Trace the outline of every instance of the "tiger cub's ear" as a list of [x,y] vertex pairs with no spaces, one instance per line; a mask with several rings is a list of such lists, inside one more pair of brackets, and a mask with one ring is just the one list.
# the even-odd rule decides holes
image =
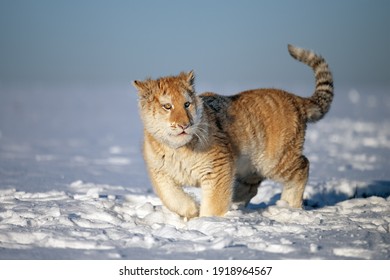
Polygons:
[[193,70],[192,70],[188,72],[181,72],[179,76],[185,83],[187,88],[190,92],[195,92],[195,85],[194,87],[195,79],[195,75]]
[[194,86],[195,78],[194,70],[191,70],[191,71],[187,73],[187,82],[192,86]]
[[135,80],[132,84],[137,89],[139,97],[142,99],[150,100],[152,96],[152,87],[151,82],[150,80],[142,81]]
[[141,81],[136,80],[132,82],[133,86],[137,89],[139,93],[146,90],[147,88],[146,82],[143,82]]

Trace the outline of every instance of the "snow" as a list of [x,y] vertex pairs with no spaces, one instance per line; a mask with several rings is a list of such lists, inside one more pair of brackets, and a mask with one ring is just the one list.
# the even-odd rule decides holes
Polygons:
[[[0,259],[390,259],[390,119],[390,100],[387,88],[367,89],[348,88],[337,90],[333,108],[324,120],[309,126],[306,139],[305,152],[311,163],[310,178],[304,195],[305,209],[291,209],[280,201],[281,186],[271,181],[263,182],[258,194],[247,208],[233,209],[224,217],[197,218],[186,221],[165,208],[152,190],[142,158],[142,125],[139,119],[135,95],[130,87],[121,89],[105,88],[96,89],[86,88],[9,88],[2,86],[0,90]],[[199,199],[199,189],[185,189]]]

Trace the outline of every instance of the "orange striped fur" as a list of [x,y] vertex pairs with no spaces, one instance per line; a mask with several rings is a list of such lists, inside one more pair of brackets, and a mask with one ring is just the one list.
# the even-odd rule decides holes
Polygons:
[[[324,59],[313,52],[289,45],[289,52],[296,59],[310,66],[314,71],[316,82],[314,94],[309,98],[303,98],[278,89],[258,89],[246,91],[233,96],[223,96],[213,93],[195,94],[194,85],[194,72],[181,73],[177,76],[163,77],[156,80],[135,81],[134,86],[138,89],[140,113],[144,124],[144,156],[152,183],[156,192],[166,207],[183,217],[190,218],[201,216],[223,216],[228,210],[232,203],[247,205],[256,194],[261,181],[267,178],[280,182],[284,185],[281,199],[285,201],[292,207],[302,207],[303,192],[308,178],[309,162],[302,153],[307,122],[313,122],[322,118],[328,112],[333,96],[333,81],[331,73]],[[202,197],[200,205],[187,193],[183,190],[183,186],[193,186],[202,188]]]

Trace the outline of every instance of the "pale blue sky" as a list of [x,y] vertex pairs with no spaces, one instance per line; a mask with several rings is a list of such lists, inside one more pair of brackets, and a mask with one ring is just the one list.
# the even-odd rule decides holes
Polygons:
[[312,81],[312,76],[309,70],[292,60],[288,55],[286,45],[290,43],[312,49],[326,57],[334,74],[336,83],[346,85],[390,85],[390,16],[390,1],[335,0],[321,1],[306,0],[292,1],[251,1],[247,0],[233,1],[226,0],[170,1],[133,1],[33,0],[0,0],[0,84],[25,84],[33,83],[62,84],[97,83],[121,84],[150,76],[155,77],[177,73],[183,70],[194,69],[200,82],[204,84],[258,84],[262,86],[271,86],[286,83],[298,83]]

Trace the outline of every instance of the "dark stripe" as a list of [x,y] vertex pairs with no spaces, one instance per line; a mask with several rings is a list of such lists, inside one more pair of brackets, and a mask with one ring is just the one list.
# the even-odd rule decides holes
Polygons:
[[321,86],[330,86],[333,90],[333,81],[331,80],[327,80],[321,81],[317,80],[316,84],[316,88],[320,87]]
[[323,63],[326,64],[325,60],[323,58],[316,55],[313,59],[313,60],[308,62],[311,64],[312,68],[317,69],[320,65],[321,64]]

